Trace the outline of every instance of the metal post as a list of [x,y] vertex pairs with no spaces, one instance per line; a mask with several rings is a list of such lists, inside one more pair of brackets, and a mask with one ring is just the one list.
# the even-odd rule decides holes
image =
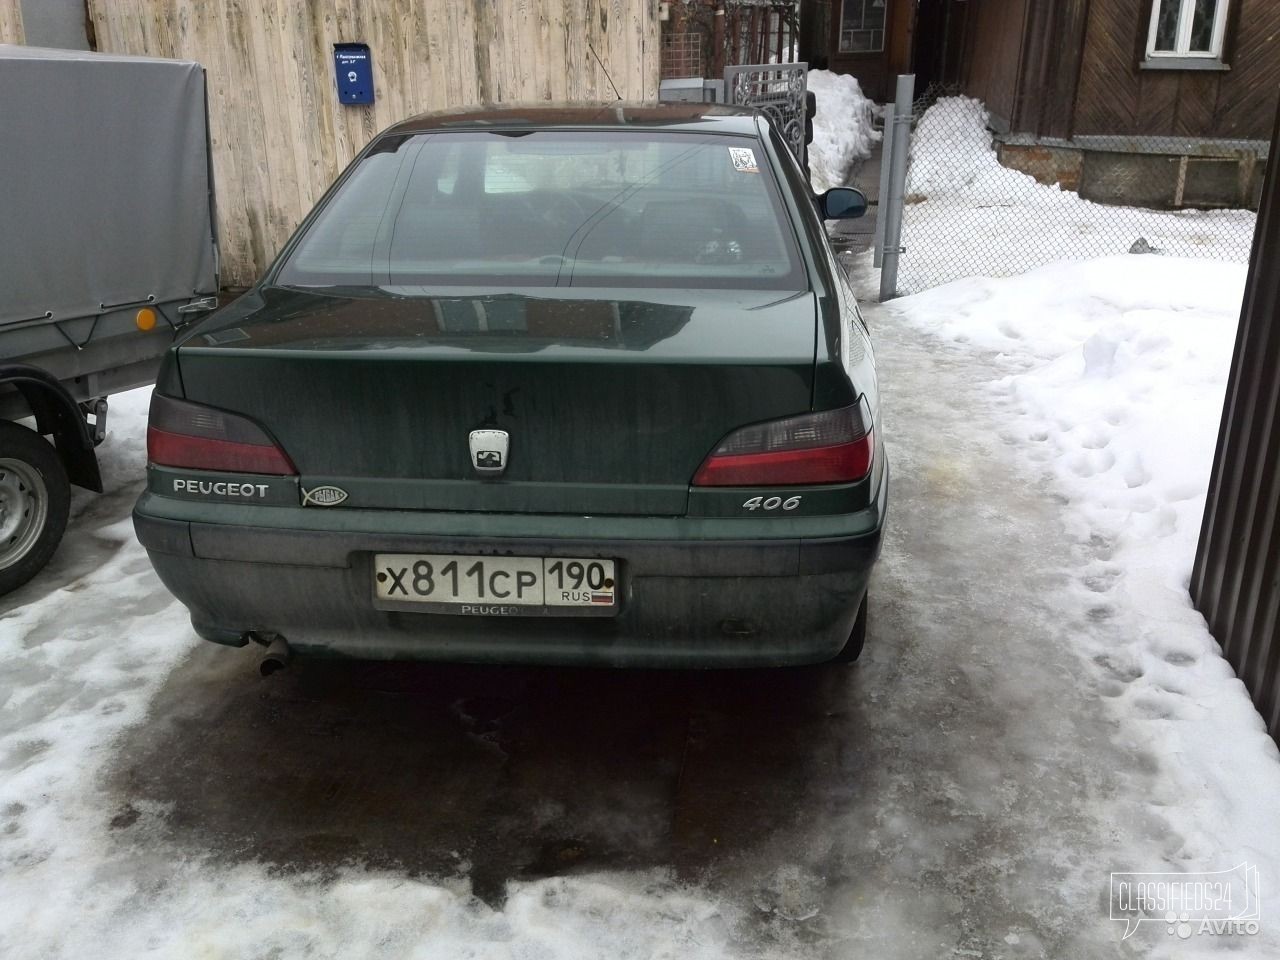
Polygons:
[[716,7],[713,18],[713,46],[711,70],[711,76],[720,76],[726,64],[725,48],[726,40],[726,8],[721,4]]
[[895,108],[893,102],[885,105],[879,182],[876,200],[877,208],[873,247],[873,266],[881,269],[883,262],[885,227],[889,187],[889,176],[892,154]]
[[901,244],[903,211],[907,170],[909,159],[909,144],[913,107],[914,75],[899,75],[897,83],[892,131],[887,130],[885,135],[893,137],[890,157],[889,192],[880,212],[886,217],[880,289],[880,300],[884,301],[896,297],[899,260],[903,249]]

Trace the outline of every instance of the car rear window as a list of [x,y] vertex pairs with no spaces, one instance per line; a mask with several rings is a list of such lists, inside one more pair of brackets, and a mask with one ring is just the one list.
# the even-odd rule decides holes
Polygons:
[[357,166],[312,221],[276,277],[277,284],[299,286],[465,285],[743,287],[790,290],[804,286],[793,235],[758,141],[750,138],[645,132],[532,131],[516,133],[449,132],[384,138]]

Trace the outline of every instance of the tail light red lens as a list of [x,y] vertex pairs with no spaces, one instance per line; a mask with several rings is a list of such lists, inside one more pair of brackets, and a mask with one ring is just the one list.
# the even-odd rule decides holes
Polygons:
[[148,460],[153,465],[237,473],[252,473],[274,475],[296,475],[296,468],[287,455],[265,431],[250,419],[213,408],[152,393],[147,437]]
[[870,472],[874,450],[871,414],[864,396],[858,403],[842,409],[802,415],[741,428],[727,436],[702,464],[693,480],[694,486],[778,486],[847,483],[864,479]]

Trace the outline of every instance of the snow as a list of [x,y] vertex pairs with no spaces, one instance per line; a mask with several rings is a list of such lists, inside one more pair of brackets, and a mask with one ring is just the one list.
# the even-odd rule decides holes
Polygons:
[[[185,609],[163,591],[133,533],[129,512],[145,460],[145,420],[150,387],[111,398],[110,441],[101,448],[106,493],[99,498],[77,492],[69,532],[49,571],[11,597],[0,617],[0,957],[10,960],[51,956],[122,960],[144,957],[359,956],[511,958],[719,958],[727,955],[735,911],[706,894],[688,890],[661,871],[511,882],[503,909],[492,909],[472,896],[465,876],[428,881],[352,867],[329,875],[284,872],[254,863],[229,866],[174,850],[164,855],[111,842],[113,812],[99,779],[121,732],[145,720],[150,702],[171,671],[203,643],[192,634]],[[143,808],[133,815],[159,824],[169,811]],[[40,595],[41,582],[62,578],[69,585]]]
[[[422,877],[346,864],[321,872],[252,861],[229,863],[164,837],[169,807],[142,803],[128,833],[114,832],[117,810],[101,781],[126,728],[143,723],[160,686],[198,650],[232,657],[193,638],[182,610],[159,588],[127,524],[142,459],[146,390],[114,399],[103,498],[77,496],[77,518],[53,566],[0,617],[0,956],[121,958],[191,956],[665,958],[823,955],[812,939],[761,945],[742,935],[745,912],[786,924],[825,923],[839,950],[887,956],[1112,956],[1094,949],[1055,954],[1051,932],[1092,917],[1095,941],[1116,945],[1120,934],[1099,918],[1098,894],[1108,870],[1223,869],[1246,859],[1262,868],[1265,921],[1276,916],[1275,878],[1280,876],[1280,827],[1269,809],[1280,788],[1276,749],[1186,598],[1185,587],[1243,279],[1238,265],[1134,256],[1048,267],[1013,279],[969,279],[876,309],[883,355],[911,347],[910,366],[885,367],[889,387],[920,394],[916,427],[977,464],[994,462],[986,448],[965,453],[965,428],[984,436],[993,420],[1030,479],[1047,471],[1074,545],[1075,566],[1061,588],[1030,596],[1030,580],[1006,582],[975,606],[992,630],[962,656],[934,645],[966,617],[961,583],[919,573],[955,529],[945,512],[953,506],[998,537],[1008,498],[989,505],[989,520],[964,501],[966,462],[926,460],[922,446],[895,448],[901,494],[917,474],[944,494],[898,514],[880,595],[895,607],[918,608],[917,623],[937,622],[937,635],[891,629],[877,637],[839,709],[860,718],[839,750],[819,734],[832,715],[825,703],[783,742],[814,746],[809,768],[817,794],[854,795],[862,805],[837,818],[811,800],[797,809],[813,832],[777,840],[772,881],[745,898],[690,885],[661,869],[509,881],[501,908],[473,897],[465,862],[453,876]],[[1125,756],[1157,758],[1152,791],[1119,796],[1104,743],[1065,736],[1096,712],[1110,713]],[[1065,625],[1086,613],[1087,628],[1062,630],[1096,688],[1080,695],[1053,650],[1037,649],[1055,634],[997,628],[1038,603]],[[949,341],[970,370],[995,362],[1004,374],[984,392],[987,407],[948,412],[954,386],[931,337]],[[1056,811],[1021,806],[1066,763],[1079,764],[1088,779]],[[1157,930],[1135,934],[1147,955],[1203,956],[1210,943],[1178,941]],[[1156,826],[1146,844],[1131,844],[1135,805]],[[1276,946],[1266,925],[1261,937],[1238,943],[1240,957]],[[885,413],[895,438],[909,410],[901,403]],[[754,865],[734,859],[729,868],[750,879]],[[1045,529],[1014,530],[1020,540],[1045,537]],[[906,594],[887,589],[899,575],[908,578]]]
[[[717,907],[680,893],[676,885],[661,877],[555,878],[513,885],[503,911],[491,909],[471,896],[465,882],[450,886],[345,870],[336,878],[302,875],[272,878],[260,865],[220,868],[207,863],[180,863],[163,877],[163,894],[142,911],[139,902],[152,897],[155,889],[129,882],[108,893],[70,877],[51,890],[63,910],[33,911],[5,949],[6,958],[43,955],[29,947],[55,948],[59,956],[104,958],[173,957],[382,957],[552,958],[721,958],[730,954],[706,941],[724,942],[724,919]],[[95,899],[69,913],[63,911],[77,888],[95,893]]]
[[901,261],[898,292],[911,293],[963,276],[1009,276],[1056,261],[1090,259],[1101,255],[1126,253],[1140,237],[1156,249],[1180,255],[1246,261],[1256,220],[1254,213],[1243,210],[1185,210],[1170,212],[1098,204],[1055,184],[1043,185],[1027,174],[1000,165],[987,128],[987,112],[980,101],[962,96],[940,99],[922,115],[913,134],[903,229],[906,252]]
[[[1046,473],[1062,508],[1077,564],[1073,586],[1056,599],[1065,617],[1086,608],[1092,628],[1078,632],[1076,647],[1096,674],[1098,690],[1120,722],[1119,741],[1157,757],[1164,776],[1149,802],[1182,839],[1159,862],[1116,867],[1137,870],[1225,870],[1245,861],[1261,867],[1264,918],[1280,915],[1280,820],[1274,813],[1280,789],[1280,758],[1249,698],[1189,600],[1188,590],[1247,269],[1241,264],[1132,254],[1049,266],[1007,279],[968,278],[896,301],[888,308],[902,323],[953,342],[976,356],[993,357],[1008,373],[990,385],[990,399],[1004,425],[1001,437],[1016,449],[1033,475]],[[992,172],[978,165],[973,182],[981,185]]]
[[[754,730],[722,708],[677,718],[686,851],[703,828],[726,848],[719,886],[664,867],[508,880],[500,907],[476,898],[465,860],[452,874],[425,876],[342,861],[322,871],[223,856],[166,828],[176,811],[156,800],[123,812],[106,779],[132,732],[147,725],[162,688],[197,660],[237,656],[193,637],[184,612],[160,587],[128,523],[144,460],[147,389],[113,398],[102,497],[78,493],[67,539],[47,572],[0,603],[0,957],[25,958],[256,957],[697,958],[873,955],[879,957],[1207,956],[1230,946],[1239,957],[1275,956],[1280,875],[1280,756],[1185,593],[1244,280],[1241,265],[1144,255],[1057,264],[1007,279],[971,278],[868,310],[892,404],[884,412],[898,479],[866,658],[851,675],[796,672],[688,686],[751,709],[753,684],[775,698]],[[1261,869],[1263,933],[1221,944],[1144,929],[1123,946],[1104,914],[1108,870],[1222,870],[1247,860]],[[1026,567],[1055,563],[1059,522],[1067,534],[1061,577]],[[676,700],[675,686],[642,675],[634,689]],[[977,401],[959,388],[987,372]],[[984,546],[994,554],[975,573],[973,559]],[[696,781],[717,805],[697,807]],[[770,787],[790,806],[768,807]],[[231,756],[259,762],[244,745]]]
[[850,75],[815,69],[808,72],[808,90],[815,94],[816,112],[813,121],[813,139],[808,151],[811,184],[815,192],[821,193],[830,188],[846,184],[849,171],[855,160],[869,157],[873,146],[882,136],[872,125],[872,103],[864,96],[856,79]]

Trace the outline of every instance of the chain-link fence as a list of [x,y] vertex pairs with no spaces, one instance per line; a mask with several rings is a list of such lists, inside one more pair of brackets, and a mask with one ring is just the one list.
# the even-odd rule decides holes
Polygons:
[[903,295],[966,276],[1007,276],[1055,261],[1084,259],[1129,252],[1160,252],[1178,256],[1248,261],[1261,183],[1268,145],[1260,141],[1210,141],[1168,137],[1078,137],[1066,142],[991,134],[984,105],[951,89],[932,87],[916,102],[903,214],[902,247],[897,289]]
[[660,42],[660,79],[702,77],[704,73],[704,39],[701,33],[689,31],[684,32],[663,32]]

